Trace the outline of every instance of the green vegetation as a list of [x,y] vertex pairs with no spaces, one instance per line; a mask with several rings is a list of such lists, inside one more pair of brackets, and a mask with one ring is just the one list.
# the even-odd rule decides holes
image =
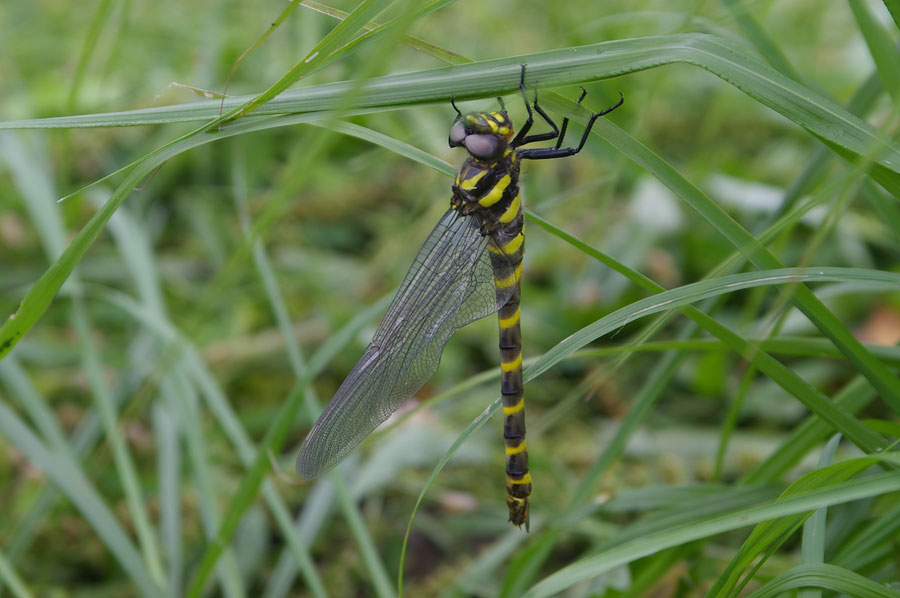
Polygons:
[[[11,596],[407,596],[564,597],[900,596],[900,377],[900,144],[895,139],[900,121],[900,1],[651,0],[595,2],[348,1],[328,7],[314,3],[98,2],[88,7],[48,0],[10,3],[0,15],[0,455],[0,585]],[[447,346],[439,372],[412,404],[321,481],[301,482],[292,464],[308,427],[357,359],[420,244],[448,205],[450,177],[463,156],[447,147],[452,95],[464,110],[494,107],[502,94],[516,123],[525,116],[516,92],[521,62],[546,111],[573,119],[573,138],[590,113],[625,95],[625,106],[598,122],[584,151],[572,159],[528,163],[523,173],[529,214],[522,317],[533,494],[530,535],[507,524],[498,404],[496,319],[488,318],[460,330]]]

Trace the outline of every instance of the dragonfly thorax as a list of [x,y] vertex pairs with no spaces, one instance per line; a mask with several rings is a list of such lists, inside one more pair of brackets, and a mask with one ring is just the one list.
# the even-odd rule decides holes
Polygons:
[[494,162],[503,156],[507,149],[514,132],[512,123],[505,111],[496,112],[478,112],[460,115],[452,125],[449,138],[449,146],[454,147],[464,147],[474,159],[486,162]]

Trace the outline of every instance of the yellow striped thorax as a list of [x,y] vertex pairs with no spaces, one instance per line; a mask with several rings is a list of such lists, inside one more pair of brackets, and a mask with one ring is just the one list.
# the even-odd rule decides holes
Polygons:
[[[514,137],[514,126],[505,111],[461,113],[453,123],[449,138],[450,147],[464,147],[469,155],[461,167],[454,182],[451,206],[465,215],[478,213],[481,217],[482,232],[495,234],[503,230],[503,239],[513,239],[522,228],[521,196],[519,186],[520,159],[510,144]],[[521,245],[521,238],[504,252],[512,256]]]

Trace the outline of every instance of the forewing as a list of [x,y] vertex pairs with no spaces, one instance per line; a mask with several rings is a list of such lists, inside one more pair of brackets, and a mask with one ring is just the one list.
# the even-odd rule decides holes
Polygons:
[[493,267],[485,249],[490,240],[480,232],[480,219],[475,216],[462,216],[450,209],[442,218],[423,244],[366,351],[345,380],[306,438],[296,464],[298,474],[307,479],[317,477],[337,464],[362,442],[367,435],[425,384],[437,369],[444,346],[449,338],[459,327],[495,312],[508,299],[508,292],[495,292]]

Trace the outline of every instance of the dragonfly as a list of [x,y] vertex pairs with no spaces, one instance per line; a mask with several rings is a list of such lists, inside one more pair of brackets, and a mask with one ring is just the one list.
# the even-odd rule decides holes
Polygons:
[[[596,120],[622,105],[625,97],[603,111],[592,114],[577,146],[563,147],[569,118],[559,127],[540,106],[536,89],[533,102],[529,102],[525,85],[526,64],[521,65],[519,90],[528,115],[517,134],[500,97],[500,111],[461,113],[451,97],[451,104],[457,114],[449,133],[449,146],[463,148],[469,153],[453,182],[450,206],[423,243],[368,347],[309,432],[296,461],[296,470],[302,478],[313,479],[333,468],[426,383],[437,370],[445,344],[459,327],[498,312],[503,429],[506,457],[506,499],[510,523],[528,530],[532,477],[529,470],[526,443],[520,314],[521,282],[524,241],[523,195],[519,182],[521,161],[569,157],[581,151]],[[530,135],[536,112],[552,130]],[[556,140],[552,147],[523,148],[531,143]],[[579,105],[587,92],[582,89]]]

